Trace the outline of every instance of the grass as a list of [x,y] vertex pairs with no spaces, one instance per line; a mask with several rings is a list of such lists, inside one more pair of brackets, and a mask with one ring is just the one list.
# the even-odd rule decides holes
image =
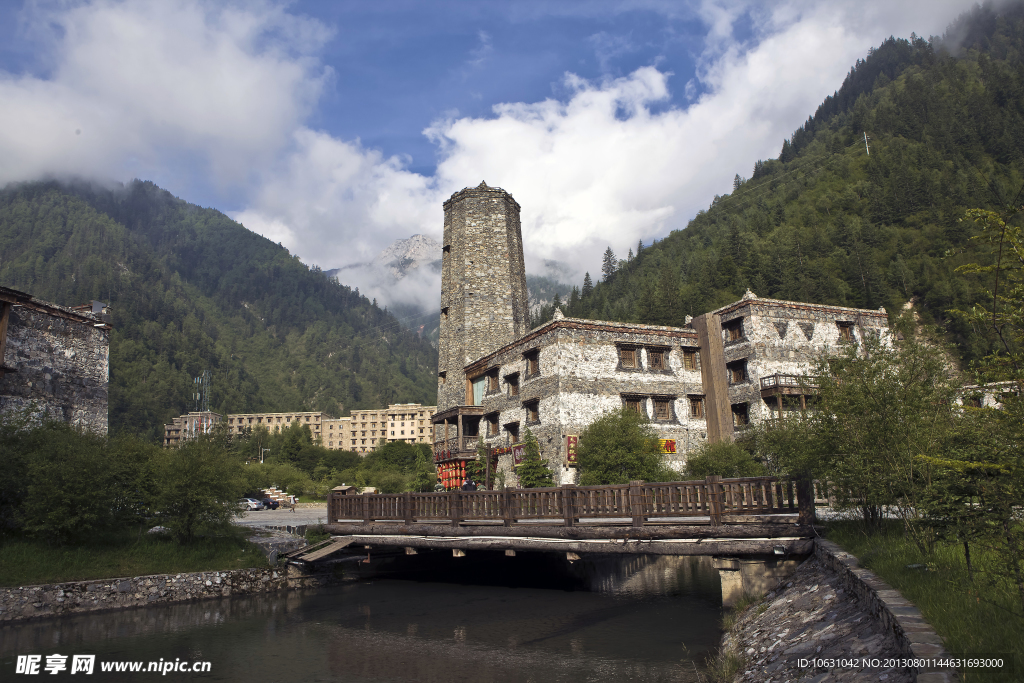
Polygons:
[[[717,654],[707,660],[705,673],[698,675],[698,680],[702,683],[730,683],[746,664],[746,657],[735,649],[729,648],[721,648]],[[760,603],[759,615],[765,605],[761,603],[763,596],[744,593],[722,617],[722,627],[724,631],[731,632],[736,628],[738,620],[749,608]]]
[[267,566],[267,560],[258,547],[245,540],[244,535],[233,530],[218,536],[198,538],[193,544],[180,545],[168,538],[141,533],[137,530],[113,537],[93,540],[87,545],[57,547],[42,541],[16,538],[4,540],[0,545],[0,586],[30,585],[82,580],[159,574],[223,570]]
[[878,532],[867,534],[860,522],[830,522],[826,536],[856,556],[862,565],[872,570],[920,609],[926,619],[943,639],[947,650],[957,656],[999,655],[1015,660],[1008,670],[961,669],[960,674],[963,683],[1021,680],[1024,673],[1024,620],[1016,591],[1008,581],[998,579],[986,570],[993,566],[994,556],[976,545],[971,548],[974,582],[969,581],[962,546],[951,544],[938,544],[930,555],[922,553],[904,533],[898,521],[889,522]]

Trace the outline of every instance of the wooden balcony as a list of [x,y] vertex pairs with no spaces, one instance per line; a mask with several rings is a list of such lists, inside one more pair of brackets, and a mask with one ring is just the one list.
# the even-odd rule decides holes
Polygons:
[[482,406],[457,406],[432,415],[433,443],[433,456],[436,464],[453,460],[476,459],[483,412]]
[[776,374],[760,378],[760,389],[762,398],[783,395],[795,395],[799,396],[813,394],[817,392],[817,386],[813,378],[804,375]]

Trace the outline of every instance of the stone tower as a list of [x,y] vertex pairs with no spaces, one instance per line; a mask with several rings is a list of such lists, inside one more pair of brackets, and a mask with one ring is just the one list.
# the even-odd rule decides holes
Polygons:
[[437,408],[439,412],[455,406],[467,404],[467,379],[464,373],[465,365],[523,336],[529,330],[529,314],[520,222],[520,207],[510,194],[499,188],[489,187],[483,181],[478,187],[462,189],[444,203],[444,224]]

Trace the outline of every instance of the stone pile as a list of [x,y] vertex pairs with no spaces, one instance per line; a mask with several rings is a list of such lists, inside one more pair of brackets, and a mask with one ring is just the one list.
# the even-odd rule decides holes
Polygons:
[[801,664],[800,660],[859,660],[902,656],[896,637],[867,611],[865,602],[843,588],[840,578],[813,558],[800,566],[788,582],[766,595],[762,602],[746,611],[723,641],[723,647],[739,653],[747,662],[735,680],[765,683],[772,681],[878,681],[901,683],[917,680],[908,671],[891,667],[872,668],[836,666],[827,669]]

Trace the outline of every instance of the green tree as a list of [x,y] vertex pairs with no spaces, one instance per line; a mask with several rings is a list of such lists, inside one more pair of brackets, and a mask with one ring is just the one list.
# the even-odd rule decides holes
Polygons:
[[756,459],[753,453],[734,442],[706,444],[687,457],[686,472],[688,477],[699,478],[716,475],[726,478],[763,476],[767,473],[764,465]]
[[545,461],[541,460],[539,453],[539,445],[536,438],[530,429],[526,429],[523,442],[524,448],[524,458],[522,463],[515,469],[521,488],[532,488],[551,487],[555,485],[553,479],[552,474]]
[[614,276],[618,269],[618,259],[609,245],[603,255],[602,269],[603,279],[607,282]]
[[246,484],[241,464],[211,438],[204,435],[186,442],[176,449],[161,449],[153,460],[153,470],[158,486],[154,499],[154,506],[163,523],[180,543],[189,543],[201,532],[223,528],[230,523],[238,508],[237,500],[244,494]]
[[657,434],[645,416],[624,407],[617,411],[607,413],[590,424],[580,435],[578,450],[578,465],[581,471],[580,485],[621,484],[633,480],[656,481],[667,481],[678,478],[678,474],[666,467],[659,446]]

